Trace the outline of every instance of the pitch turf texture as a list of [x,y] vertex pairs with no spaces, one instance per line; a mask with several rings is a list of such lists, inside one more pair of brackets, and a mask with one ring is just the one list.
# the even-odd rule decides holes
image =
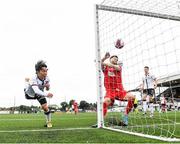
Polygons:
[[[41,114],[22,114],[0,115],[0,143],[58,143],[64,143],[68,142],[73,143],[88,143],[86,142],[93,143],[162,143],[162,141],[145,138],[112,131],[101,129],[91,128],[91,124],[92,125],[96,123],[96,113],[79,113],[78,115],[61,113],[56,113],[52,114],[53,128],[47,128],[43,127],[44,123],[44,117],[43,113]],[[170,112],[162,117],[166,117],[166,121],[161,121],[157,118],[159,118],[159,114],[155,115],[154,122],[159,123],[159,122],[163,123],[167,123],[167,119],[174,119],[174,113]],[[180,125],[177,124],[174,134],[174,137],[180,137]],[[134,115],[131,115],[130,125],[136,122],[138,126],[143,121],[135,120]],[[180,111],[176,115],[176,119],[179,124],[180,121]],[[151,128],[143,128],[144,132],[151,133]],[[134,131],[138,131],[142,130],[142,128],[134,128]],[[164,126],[167,128],[170,130],[173,126]],[[132,130],[132,126],[128,129]],[[113,116],[110,113],[109,116]],[[158,130],[157,132],[154,134],[158,134]],[[140,115],[135,118],[139,117],[140,119]]]

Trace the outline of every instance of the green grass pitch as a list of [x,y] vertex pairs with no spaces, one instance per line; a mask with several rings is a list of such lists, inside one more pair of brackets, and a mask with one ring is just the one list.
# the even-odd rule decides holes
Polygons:
[[[130,143],[162,143],[162,141],[139,137],[122,133],[110,131],[103,129],[90,128],[92,127],[90,126],[96,123],[96,113],[79,113],[78,115],[61,113],[56,113],[52,114],[53,128],[46,128],[42,126],[45,124],[45,119],[43,113],[39,114],[22,114],[0,115],[0,143],[67,143],[65,142],[74,143]],[[175,135],[180,135],[180,128],[177,124]],[[177,113],[177,119],[180,123],[180,113]],[[131,123],[133,123],[133,116],[131,119]],[[169,115],[171,118],[171,113]]]

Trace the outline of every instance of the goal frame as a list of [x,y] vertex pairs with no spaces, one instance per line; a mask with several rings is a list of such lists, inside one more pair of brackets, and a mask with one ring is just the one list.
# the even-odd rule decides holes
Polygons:
[[116,12],[121,13],[132,14],[142,16],[158,18],[162,19],[166,19],[176,21],[180,21],[180,17],[178,16],[169,15],[165,14],[156,13],[145,11],[138,10],[125,8],[108,6],[104,5],[96,5],[98,4],[94,5],[95,21],[95,43],[96,61],[95,59],[96,65],[96,71],[97,89],[97,127],[118,132],[122,132],[127,134],[139,136],[149,138],[154,139],[171,142],[175,142],[179,141],[180,143],[180,139],[176,138],[170,138],[157,136],[145,134],[134,132],[127,131],[118,129],[114,129],[109,127],[105,127],[104,125],[103,110],[103,100],[102,89],[103,85],[102,82],[101,63],[101,54],[100,56],[101,51],[100,47],[99,28],[99,13],[100,9],[102,11]]

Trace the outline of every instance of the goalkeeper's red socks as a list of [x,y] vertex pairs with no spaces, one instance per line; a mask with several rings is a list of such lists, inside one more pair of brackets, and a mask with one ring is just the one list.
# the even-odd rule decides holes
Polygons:
[[125,114],[128,114],[132,109],[134,105],[134,99],[130,99],[129,101],[128,99],[128,105],[127,103]]
[[103,106],[103,115],[106,116],[108,106],[104,101]]

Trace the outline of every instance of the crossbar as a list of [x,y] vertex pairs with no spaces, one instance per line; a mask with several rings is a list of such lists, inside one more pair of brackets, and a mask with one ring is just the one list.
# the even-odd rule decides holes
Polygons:
[[97,5],[97,9],[100,10],[115,12],[125,13],[127,14],[131,14],[143,16],[152,17],[171,20],[177,21],[180,21],[180,17],[178,16],[169,15],[165,14],[150,12],[140,10],[132,9],[117,7],[108,6],[102,5]]

